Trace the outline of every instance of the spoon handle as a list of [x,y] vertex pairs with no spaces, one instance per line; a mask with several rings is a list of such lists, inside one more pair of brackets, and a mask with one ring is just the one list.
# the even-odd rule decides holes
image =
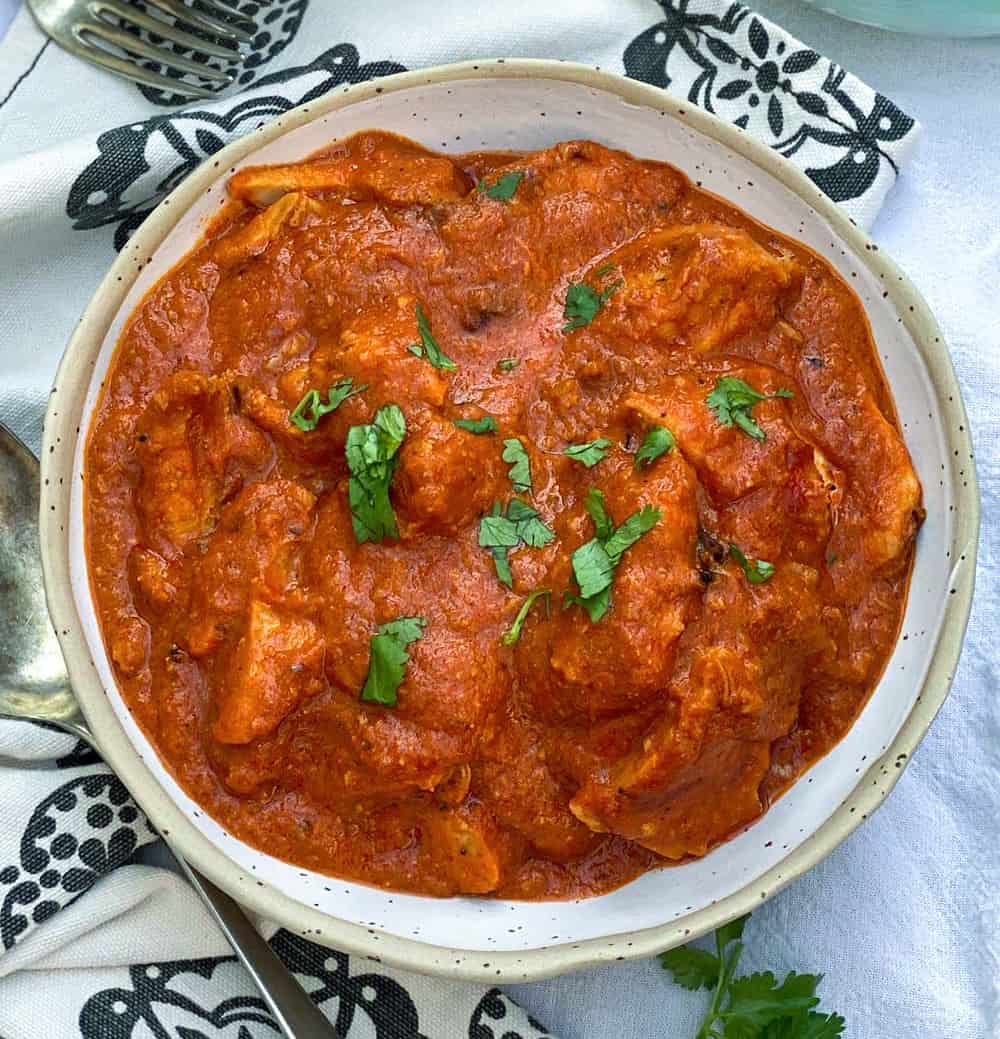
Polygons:
[[252,978],[283,1034],[290,1039],[318,1039],[338,1037],[338,1033],[284,964],[253,926],[237,902],[190,866],[182,857],[174,853],[176,861],[223,931],[237,956]]

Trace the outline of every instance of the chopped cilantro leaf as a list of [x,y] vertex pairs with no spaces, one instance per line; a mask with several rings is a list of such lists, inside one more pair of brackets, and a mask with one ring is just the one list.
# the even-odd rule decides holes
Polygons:
[[606,541],[611,535],[614,529],[614,524],[606,508],[604,494],[597,487],[592,487],[589,491],[584,503],[589,516],[594,524],[597,538],[602,541]]
[[611,446],[611,441],[605,438],[599,438],[587,443],[571,444],[564,449],[563,454],[575,461],[581,463],[589,469],[600,462],[606,455],[608,450]]
[[415,309],[417,324],[421,342],[412,344],[410,350],[420,356],[425,356],[431,365],[439,369],[454,370],[457,366],[448,356],[444,354],[431,331],[429,323],[421,305],[417,303]]
[[541,519],[538,512],[530,505],[514,497],[509,503],[505,513],[499,501],[495,502],[489,514],[480,518],[479,541],[480,546],[491,550],[498,579],[508,587],[512,587],[512,576],[509,565],[509,550],[522,544],[540,549],[554,538],[554,533]]
[[662,517],[661,511],[655,507],[647,505],[624,521],[621,525],[617,527],[605,543],[606,552],[616,565],[622,554],[642,537],[657,525]]
[[600,293],[585,283],[572,283],[568,286],[564,308],[564,316],[567,320],[562,332],[567,333],[589,324],[610,296],[623,283],[619,281],[609,286]]
[[516,491],[530,493],[532,489],[530,466],[530,459],[522,442],[517,438],[504,439],[503,462],[512,463],[509,472],[509,477]]
[[540,548],[552,541],[555,535],[553,531],[542,521],[538,512],[530,505],[515,497],[508,504],[506,516],[514,524],[518,537],[522,542],[530,547]]
[[301,431],[309,432],[315,429],[320,419],[325,415],[335,410],[347,399],[366,390],[368,385],[363,384],[354,388],[352,377],[346,377],[335,383],[328,391],[327,401],[323,401],[319,391],[314,388],[307,392],[289,415],[289,421]]
[[595,276],[602,277],[614,270],[615,264],[609,262],[598,268],[595,272]]
[[379,626],[377,634],[371,638],[369,669],[360,696],[362,701],[376,703],[386,706],[396,706],[397,691],[404,677],[409,656],[405,648],[422,636],[426,621],[423,617],[401,617]]
[[648,467],[654,460],[662,455],[671,451],[676,446],[676,440],[673,434],[668,428],[657,426],[651,428],[647,433],[640,447],[635,456],[635,464],[636,468]]
[[571,558],[573,570],[580,594],[575,596],[569,593],[564,597],[564,607],[573,603],[585,609],[593,622],[600,620],[611,606],[610,593],[614,574],[624,552],[633,545],[659,522],[661,515],[659,510],[651,506],[644,507],[615,528],[605,506],[603,493],[592,487],[585,502],[585,506],[595,525],[596,537],[575,550]]
[[729,427],[736,426],[752,438],[759,441],[766,440],[766,434],[751,416],[751,409],[758,403],[770,399],[794,397],[792,390],[780,389],[770,395],[761,394],[744,381],[738,378],[727,376],[718,379],[714,388],[705,401],[721,424]]
[[511,171],[501,175],[492,185],[486,186],[485,181],[478,181],[477,190],[488,198],[503,201],[508,201],[512,198],[524,176],[523,171]]
[[498,369],[504,372],[509,372],[516,368],[520,362],[518,357],[509,357],[500,359],[497,363]]
[[551,598],[550,589],[544,588],[531,591],[521,606],[510,628],[501,638],[504,645],[513,645],[518,641],[524,623],[535,601],[542,596],[546,597],[547,608]]
[[497,432],[498,426],[495,418],[489,415],[485,415],[480,418],[475,420],[465,419],[456,419],[452,421],[456,427],[476,435],[480,435]]
[[775,569],[774,565],[762,559],[752,560],[748,559],[738,546],[730,543],[729,549],[731,557],[736,561],[743,571],[748,581],[753,584],[762,584],[774,575]]
[[377,411],[371,424],[351,427],[347,436],[345,450],[349,470],[348,495],[355,537],[359,543],[399,537],[396,521],[389,497],[389,488],[396,464],[396,455],[406,433],[405,417],[398,405],[388,404]]

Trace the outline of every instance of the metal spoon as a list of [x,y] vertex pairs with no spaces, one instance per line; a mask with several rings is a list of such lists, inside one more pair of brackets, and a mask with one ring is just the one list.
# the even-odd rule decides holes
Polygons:
[[[74,696],[46,606],[42,579],[38,527],[39,497],[39,464],[31,452],[0,422],[0,717],[51,722],[100,750]],[[212,914],[256,985],[283,1033],[289,1039],[320,1039],[338,1034],[231,897],[195,871],[175,852],[177,863]]]

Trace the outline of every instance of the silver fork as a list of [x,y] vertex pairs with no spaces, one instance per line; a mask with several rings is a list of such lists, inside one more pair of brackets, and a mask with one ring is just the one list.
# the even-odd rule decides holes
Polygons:
[[[178,0],[144,0],[145,5],[166,17],[156,17],[123,0],[27,0],[27,5],[44,32],[67,51],[96,65],[145,85],[186,97],[209,98],[232,82],[233,75],[206,64],[210,56],[235,63],[241,59],[240,44],[249,44],[254,36],[233,20],[246,20],[219,0],[199,0],[202,6],[196,9]],[[144,66],[141,61],[157,62],[166,72],[174,72],[178,78],[162,74]],[[204,59],[201,63],[169,48],[170,42]],[[166,42],[159,46],[137,35],[140,29]],[[195,76],[212,85],[212,89],[179,77],[184,75]],[[178,22],[214,38],[208,39],[178,27]]]

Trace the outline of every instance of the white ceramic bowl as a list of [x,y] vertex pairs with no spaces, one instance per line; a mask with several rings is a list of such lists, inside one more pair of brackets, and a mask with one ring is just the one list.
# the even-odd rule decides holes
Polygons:
[[[977,492],[965,413],[946,349],[925,303],[889,259],[795,168],[738,129],[651,87],[582,66],[551,62],[508,60],[462,64],[394,76],[335,92],[292,111],[224,149],[188,177],[139,228],[95,294],[67,349],[52,394],[43,447],[42,541],[49,604],[77,694],[109,762],[160,830],[167,831],[192,863],[249,907],[314,940],[423,972],[487,980],[536,978],[606,960],[647,955],[687,940],[751,909],[825,856],[872,812],[889,791],[948,691],[970,607],[978,526]],[[716,193],[825,256],[858,291],[867,311],[925,494],[927,520],[920,536],[904,628],[883,679],[852,730],[753,826],[700,860],[647,874],[614,892],[587,900],[533,903],[463,898],[442,901],[370,888],[300,869],[245,845],[208,817],[181,791],[131,717],[116,688],[91,603],[83,546],[81,469],[84,434],[121,326],[147,289],[196,242],[204,222],[223,202],[227,177],[240,165],[300,159],[337,138],[365,128],[387,128],[444,151],[541,148],[568,138],[585,137],[650,158],[669,161]]]

